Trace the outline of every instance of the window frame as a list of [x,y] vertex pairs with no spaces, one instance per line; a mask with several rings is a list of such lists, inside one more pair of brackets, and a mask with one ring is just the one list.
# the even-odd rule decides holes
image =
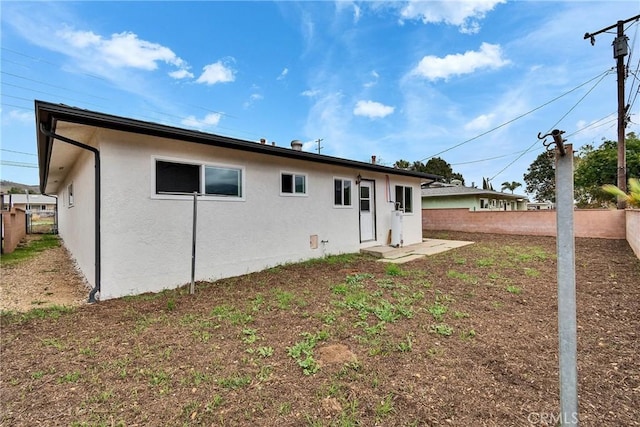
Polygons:
[[[402,200],[400,201],[401,205],[401,210],[406,214],[414,214],[414,207],[413,186],[408,185],[396,184],[394,188],[395,193],[394,195],[396,199],[398,194],[398,188],[402,188]],[[406,205],[405,201],[407,192],[408,189],[411,198],[410,205],[411,210],[409,211],[406,210]],[[395,203],[398,203],[399,201],[395,199]]]
[[[334,208],[343,208],[341,209],[349,208],[353,208],[353,195],[354,181],[350,178],[335,176],[333,179],[333,204]],[[339,204],[336,203],[336,185],[337,181],[340,181],[341,185],[340,195],[341,203]],[[344,203],[345,195],[345,182],[349,183],[348,190],[349,188],[349,203],[347,204]]]
[[[279,195],[285,197],[307,197],[309,192],[308,183],[308,174],[304,173],[281,170],[279,174]],[[283,184],[282,180],[284,175],[288,175],[292,177],[292,192],[283,192]],[[304,192],[296,192],[296,177],[300,177],[304,178]]]
[[72,182],[67,185],[67,198],[66,196],[67,202],[67,207],[70,208],[74,206],[74,193],[73,182]]
[[[159,193],[156,191],[157,181],[157,173],[156,166],[158,161],[164,162],[198,166],[199,169],[198,174],[199,179],[198,200],[227,201],[246,201],[246,167],[238,164],[218,162],[206,162],[189,159],[168,157],[164,156],[152,156],[151,161],[151,186],[150,191],[152,199],[169,200],[182,200],[193,197],[193,193]],[[225,195],[217,194],[206,194],[206,168],[230,169],[239,171],[240,176],[239,185],[240,196]]]

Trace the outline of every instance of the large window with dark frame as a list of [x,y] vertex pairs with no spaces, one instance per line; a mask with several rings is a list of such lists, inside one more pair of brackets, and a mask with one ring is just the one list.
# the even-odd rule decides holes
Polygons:
[[351,187],[352,181],[347,179],[334,178],[334,206],[351,206]]
[[282,172],[281,175],[281,194],[288,195],[307,195],[307,190],[306,175],[302,174],[296,174],[292,173]]
[[413,213],[412,192],[413,188],[409,186],[395,185],[395,201],[398,206],[400,210],[402,210],[406,213]]
[[242,168],[223,166],[206,165],[194,163],[187,163],[162,160],[155,160],[155,194],[178,194],[197,193],[211,196],[237,198],[241,198],[243,194],[243,185]]

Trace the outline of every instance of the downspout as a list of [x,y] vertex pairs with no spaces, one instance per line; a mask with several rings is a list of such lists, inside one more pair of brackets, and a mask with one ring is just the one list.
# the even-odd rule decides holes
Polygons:
[[95,287],[89,292],[88,302],[93,303],[97,302],[96,295],[100,291],[101,275],[101,255],[100,250],[101,246],[100,221],[100,207],[101,195],[100,191],[101,187],[100,182],[100,159],[99,150],[94,147],[90,146],[55,133],[45,128],[44,124],[40,122],[40,131],[45,135],[53,139],[57,139],[64,142],[89,151],[94,154],[95,164],[95,188],[94,192],[95,196],[95,238]]

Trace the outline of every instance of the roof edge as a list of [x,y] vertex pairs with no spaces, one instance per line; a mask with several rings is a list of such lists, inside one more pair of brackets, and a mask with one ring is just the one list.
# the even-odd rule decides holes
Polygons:
[[51,144],[48,137],[40,131],[40,122],[50,126],[56,121],[62,121],[79,124],[179,140],[227,148],[301,160],[347,167],[357,168],[369,171],[418,178],[425,180],[438,180],[441,176],[395,168],[359,161],[295,150],[288,148],[268,145],[257,142],[245,140],[139,120],[73,107],[67,105],[35,100],[35,105],[41,192],[46,186],[46,182]]

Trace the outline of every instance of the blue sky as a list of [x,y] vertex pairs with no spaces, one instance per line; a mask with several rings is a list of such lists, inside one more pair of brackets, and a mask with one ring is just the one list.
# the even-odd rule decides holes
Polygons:
[[[398,159],[426,161],[435,154],[452,164],[454,171],[462,173],[468,186],[490,177],[497,190],[504,181],[524,182],[523,173],[544,148],[536,135],[560,128],[576,149],[585,144],[599,145],[603,138],[616,140],[616,78],[612,47],[615,29],[597,36],[594,47],[583,36],[640,14],[640,1],[477,1],[367,1],[137,2],[1,2],[1,95],[2,179],[29,184],[38,184],[35,135],[34,98],[96,111],[256,141],[262,138],[288,148],[292,139],[304,141],[304,150],[317,151],[316,140],[321,139],[322,154],[366,161],[373,155],[389,166]],[[625,25],[630,48],[627,100],[631,103],[638,94],[640,46],[637,22]],[[639,133],[640,102],[632,102],[629,130]]]

